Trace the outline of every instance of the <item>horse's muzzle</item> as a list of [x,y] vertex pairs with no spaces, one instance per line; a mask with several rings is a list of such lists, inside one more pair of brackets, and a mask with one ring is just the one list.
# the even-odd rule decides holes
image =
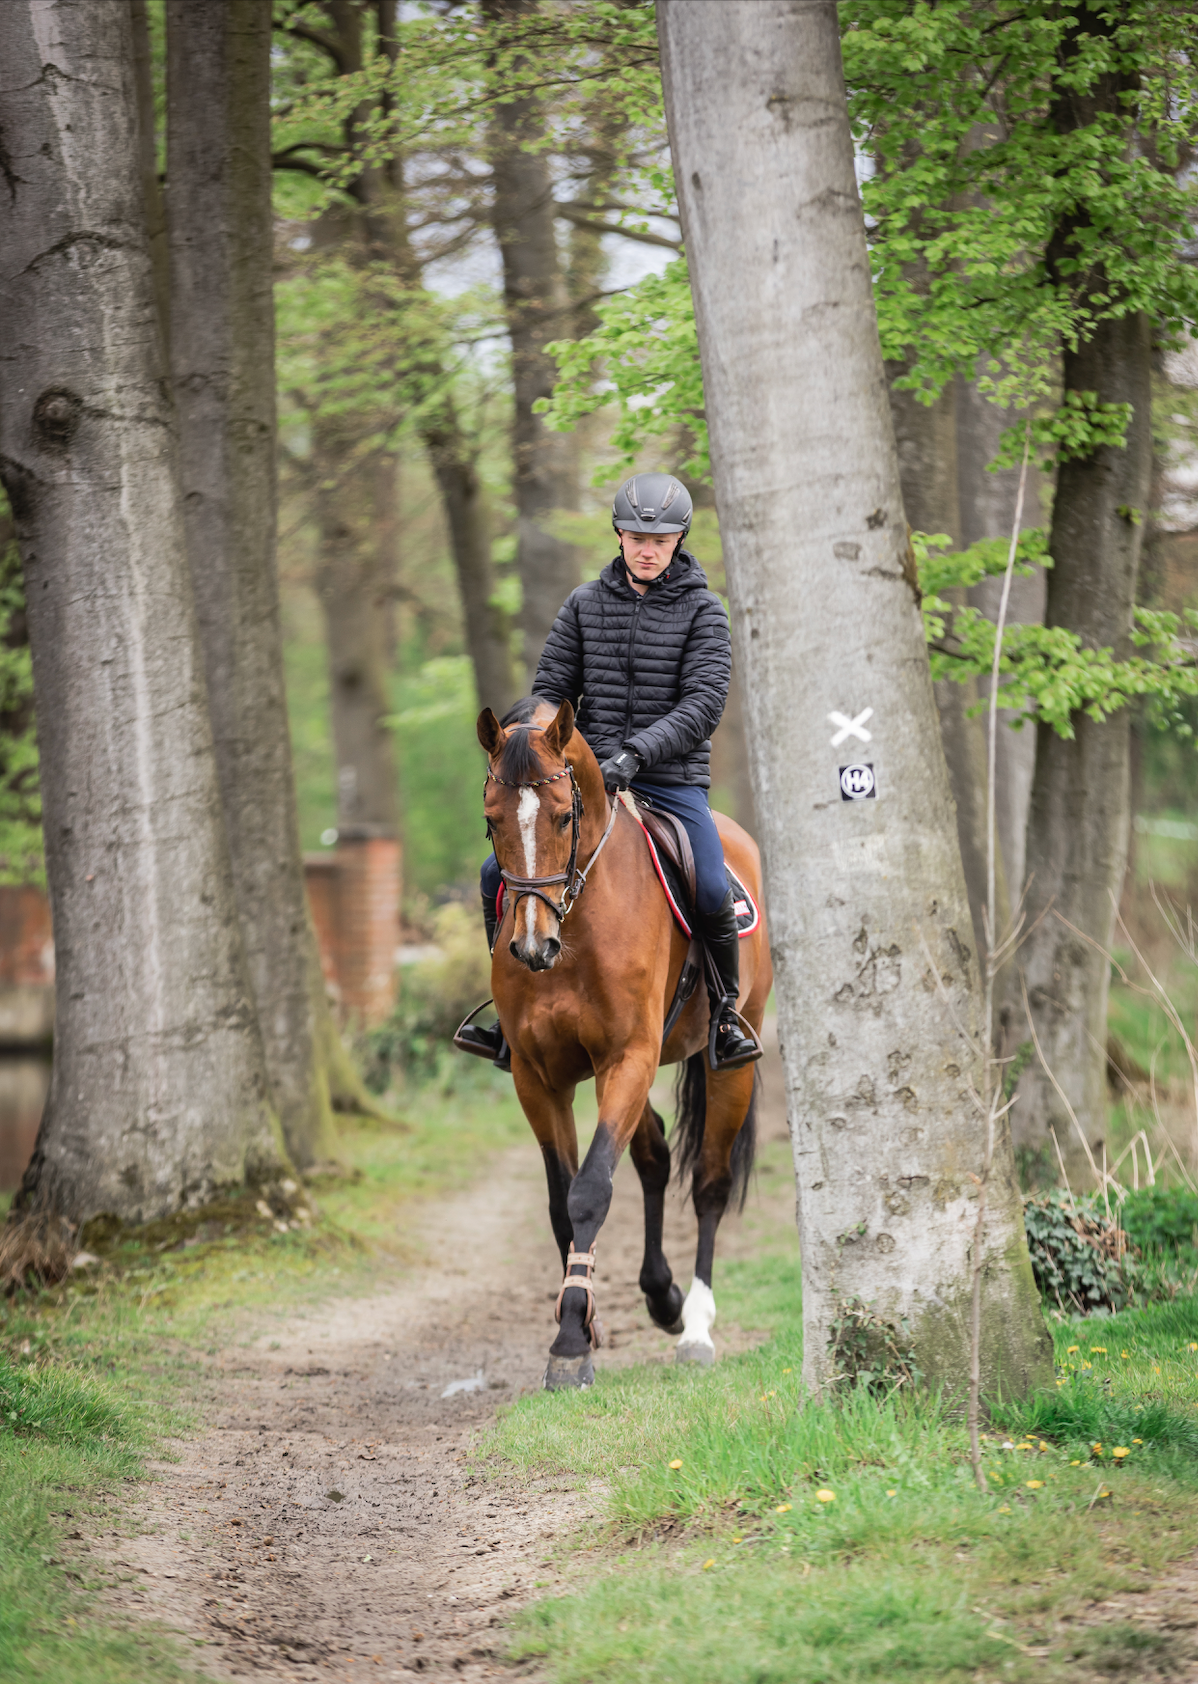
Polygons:
[[556,963],[561,951],[561,940],[554,936],[542,936],[535,933],[531,936],[524,935],[512,940],[510,944],[510,950],[514,958],[533,972],[548,970]]

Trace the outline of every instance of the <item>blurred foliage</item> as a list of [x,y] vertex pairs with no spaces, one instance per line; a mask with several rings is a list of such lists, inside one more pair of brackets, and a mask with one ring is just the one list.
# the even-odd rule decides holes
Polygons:
[[1198,1193],[1179,1186],[1158,1186],[1129,1193],[1120,1207],[1120,1222],[1137,1249],[1182,1252],[1198,1264]]
[[471,1060],[450,1046],[452,1035],[466,1015],[489,996],[491,962],[478,906],[451,902],[439,907],[432,918],[432,931],[437,951],[427,958],[401,968],[398,1004],[387,1023],[363,1036],[360,1045],[365,1080],[373,1092],[382,1093],[399,1081],[427,1080],[439,1074],[446,1060],[453,1061],[449,1069],[465,1074]]
[[1117,1311],[1127,1306],[1135,1266],[1116,1216],[1109,1215],[1100,1194],[1094,1193],[1074,1197],[1068,1191],[1052,1190],[1024,1199],[1024,1219],[1034,1275],[1043,1299],[1069,1313],[1089,1314],[1097,1310]]
[[15,540],[4,541],[7,507],[0,493],[0,883],[44,883],[44,867],[31,657],[26,635],[22,570]]

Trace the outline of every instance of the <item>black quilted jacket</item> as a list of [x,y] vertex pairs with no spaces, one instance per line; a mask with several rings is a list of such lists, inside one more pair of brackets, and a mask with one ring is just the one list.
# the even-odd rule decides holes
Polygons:
[[600,760],[628,745],[641,756],[645,768],[639,776],[650,783],[710,786],[710,735],[722,717],[730,679],[730,634],[725,610],[695,558],[684,550],[642,597],[628,585],[621,557],[614,558],[597,579],[574,590],[555,619],[538,663],[533,693],[554,702],[569,699],[576,710],[578,727]]

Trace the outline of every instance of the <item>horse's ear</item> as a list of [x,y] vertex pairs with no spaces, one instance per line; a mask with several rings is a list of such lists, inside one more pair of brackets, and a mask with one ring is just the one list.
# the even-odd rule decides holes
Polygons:
[[490,758],[494,758],[506,739],[506,733],[492,710],[488,706],[479,714],[476,724],[478,740]]
[[552,754],[561,754],[572,737],[574,729],[574,710],[569,700],[563,700],[553,720],[544,731],[544,744]]

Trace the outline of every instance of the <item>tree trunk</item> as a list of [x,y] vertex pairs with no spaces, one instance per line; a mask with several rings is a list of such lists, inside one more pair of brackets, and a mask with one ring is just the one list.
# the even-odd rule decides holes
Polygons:
[[239,913],[275,1103],[291,1156],[301,1169],[333,1156],[336,1148],[327,1084],[318,1054],[309,971],[315,940],[306,905],[285,694],[276,558],[276,445],[270,136],[270,15],[256,0],[228,0],[217,8],[167,0],[172,369],[178,409],[185,532],[205,665],[217,764]]
[[[492,223],[502,256],[505,307],[513,357],[514,413],[512,428],[513,490],[518,520],[517,559],[523,594],[520,624],[523,634],[522,662],[531,676],[556,613],[581,577],[575,546],[553,536],[546,525],[554,512],[571,507],[575,493],[569,435],[550,431],[532,405],[552,392],[558,371],[544,345],[568,332],[568,301],[556,239],[553,185],[547,155],[526,149],[542,137],[542,119],[537,99],[530,97],[495,105],[491,139],[493,187]],[[506,26],[537,12],[537,0],[482,0],[482,12],[492,25]]]
[[162,342],[164,362],[169,362],[169,260],[165,208],[158,170],[151,39],[146,0],[130,0],[135,82],[138,112],[139,156],[142,177],[145,214]]
[[[847,117],[835,7],[776,0],[661,0],[658,13],[670,134],[692,275],[737,654],[742,663],[794,1150],[803,1269],[804,1380],[819,1391],[840,1368],[834,1330],[867,1306],[908,1337],[923,1375],[961,1396],[968,1384],[971,1246],[985,1127],[968,1089],[983,1090],[977,970],[968,953],[969,912],[915,591]],[[1008,1135],[1000,1133],[991,1177],[983,1295],[983,1386],[1017,1394],[1051,1376],[1051,1360],[1026,1249]],[[872,765],[874,798],[843,799],[840,767]],[[832,710],[856,720],[869,707],[868,738],[833,744]],[[864,793],[866,773],[845,782]]]
[[376,544],[374,484],[369,468],[352,464],[352,446],[343,436],[336,418],[317,418],[313,427],[313,448],[318,481],[317,504],[321,538],[316,587],[325,615],[334,744],[338,783],[338,830],[358,834],[398,834],[398,788],[391,731],[385,721],[391,710],[388,681],[386,612],[393,588]]
[[[1027,851],[1029,937],[1020,954],[1043,1058],[1065,1092],[1096,1157],[1106,1130],[1106,1015],[1114,906],[1121,892],[1127,852],[1129,821],[1129,713],[1123,709],[1101,723],[1074,714],[1075,737],[1067,741],[1043,724],[1038,729]],[[1151,335],[1147,317],[1137,314],[1098,323],[1089,341],[1064,357],[1064,391],[1096,391],[1103,402],[1133,405],[1125,449],[1106,448],[1060,465],[1051,527],[1046,622],[1079,633],[1086,647],[1112,647],[1118,659],[1129,655],[1142,528],[1128,514],[1146,507],[1151,473]],[[1088,1158],[1059,1097],[1038,1059],[1022,1075],[1012,1116],[1015,1141],[1051,1167],[1056,1159],[1049,1130],[1055,1130],[1073,1185],[1090,1180]],[[1020,1039],[1027,1033],[1020,1015],[1013,1031]]]
[[47,8],[22,2],[0,7],[0,59],[6,67],[0,122],[5,138],[5,273],[0,309],[5,376],[0,403],[0,464],[16,521],[25,572],[57,970],[54,1061],[49,1100],[17,1207],[56,1210],[76,1221],[104,1210],[137,1221],[203,1202],[225,1187],[279,1176],[288,1162],[269,1102],[265,1064],[235,905],[183,534],[173,420],[166,394],[143,201],[130,13],[127,1]]
[[[896,387],[893,382],[904,371],[903,364],[889,367],[891,419],[894,427],[905,515],[912,530],[949,535],[955,547],[962,546],[955,393],[950,386],[930,407],[918,401],[913,392]],[[985,922],[988,888],[987,857],[987,757],[983,719],[969,716],[969,708],[978,701],[978,684],[942,680],[933,686],[943,747],[955,809],[957,832],[970,908],[975,953],[984,961],[986,951]],[[998,926],[1006,928],[1008,907],[1000,865]],[[949,599],[964,601],[964,592],[949,592]]]
[[436,417],[422,428],[422,436],[435,474],[448,527],[462,607],[465,638],[474,671],[478,706],[489,706],[501,718],[518,696],[512,665],[508,616],[494,601],[495,581],[483,489],[473,453],[462,431],[451,399],[443,402]]

